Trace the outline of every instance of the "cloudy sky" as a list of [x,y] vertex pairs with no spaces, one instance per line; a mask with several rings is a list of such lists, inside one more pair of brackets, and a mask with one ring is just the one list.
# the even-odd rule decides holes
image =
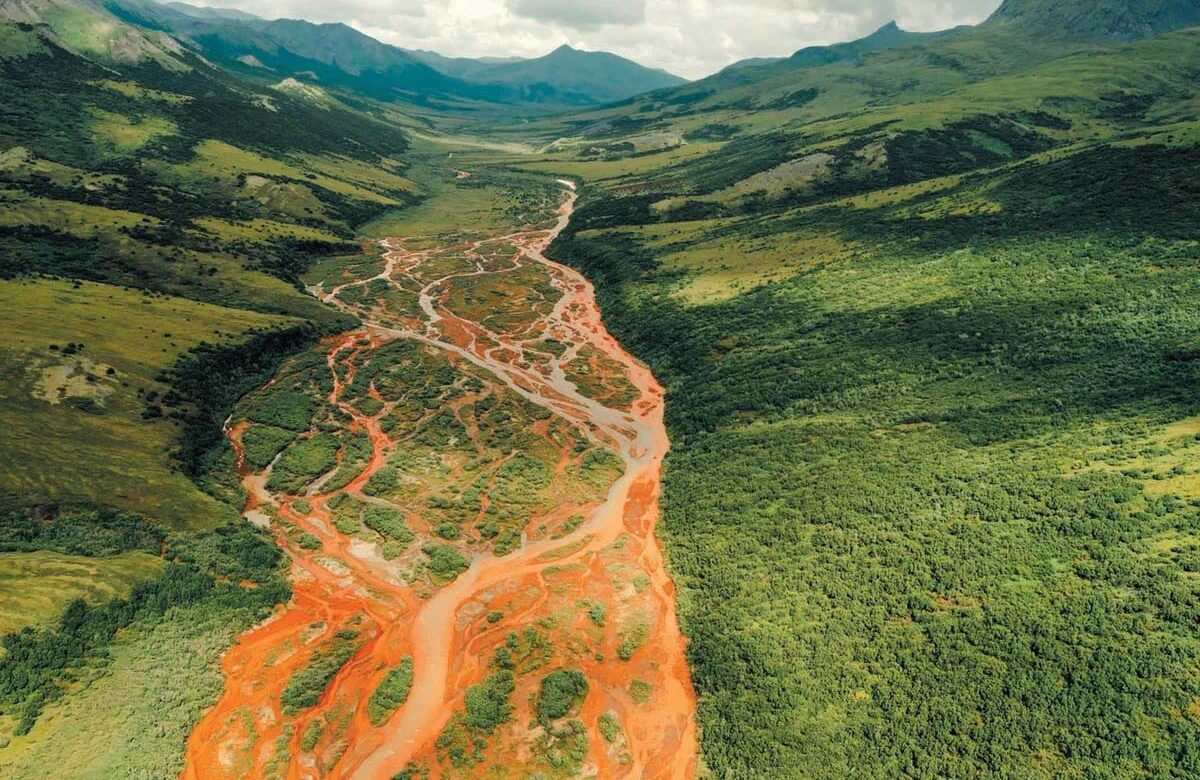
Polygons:
[[301,18],[317,22],[343,21],[381,40],[408,48],[430,49],[450,56],[539,56],[564,43],[590,50],[606,50],[695,79],[745,57],[786,55],[806,45],[830,43],[861,37],[895,18],[904,29],[926,31],[980,21],[999,5],[1000,0],[191,0],[197,4],[237,7],[269,18]]

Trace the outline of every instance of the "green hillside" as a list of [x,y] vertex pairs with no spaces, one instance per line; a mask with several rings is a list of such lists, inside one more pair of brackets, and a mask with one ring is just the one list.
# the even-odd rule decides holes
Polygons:
[[1057,0],[1053,3],[1043,0],[1005,0],[989,21],[988,26],[1013,28],[1029,34],[1078,40],[1128,42],[1200,24],[1200,2],[1192,0]]
[[[528,168],[583,179],[583,207],[551,253],[596,280],[609,327],[665,381],[672,446],[666,469],[664,536],[700,699],[702,749],[711,776],[735,778],[1193,777],[1200,771],[1197,619],[1200,481],[1194,458],[1198,429],[1195,290],[1200,124],[1195,63],[1200,61],[1200,30],[1179,31],[1123,47],[1035,36],[999,20],[927,42],[822,65],[779,63],[742,69],[555,125],[544,123],[545,138],[562,138]],[[1038,3],[1050,34],[1063,4]]]
[[[351,323],[302,292],[299,277],[310,264],[333,255],[362,255],[357,226],[420,197],[418,185],[406,177],[410,140],[396,125],[338,105],[318,106],[308,99],[239,81],[154,32],[129,25],[88,2],[29,1],[0,7],[10,22],[0,23],[0,352],[0,578],[13,598],[6,604],[0,660],[0,776],[44,776],[47,750],[68,777],[171,777],[179,770],[183,737],[221,682],[215,661],[234,635],[288,596],[274,542],[239,519],[243,501],[220,427],[236,397],[266,380],[284,356]],[[104,750],[82,742],[78,729],[90,717],[89,732],[110,740]]]

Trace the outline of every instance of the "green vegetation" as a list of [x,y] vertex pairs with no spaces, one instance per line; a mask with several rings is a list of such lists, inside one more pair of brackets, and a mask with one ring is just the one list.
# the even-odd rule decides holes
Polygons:
[[[0,23],[0,566],[5,593],[0,688],[0,775],[16,777],[177,777],[180,744],[221,683],[215,662],[234,635],[287,597],[279,552],[266,536],[232,520],[245,501],[222,426],[243,424],[247,463],[261,469],[279,457],[269,486],[290,493],[348,485],[363,470],[371,445],[326,401],[333,383],[314,341],[351,323],[301,290],[380,267],[360,236],[474,236],[540,219],[557,190],[513,168],[582,179],[581,209],[550,253],[595,280],[608,327],[666,383],[672,448],[666,464],[662,531],[697,689],[704,762],[715,778],[1195,777],[1200,771],[1199,608],[1200,316],[1196,315],[1200,156],[1196,77],[1200,37],[1184,4],[1008,0],[993,21],[974,29],[915,35],[890,26],[862,41],[819,48],[567,118],[551,117],[496,130],[510,140],[545,142],[536,156],[499,143],[486,150],[428,141],[415,164],[392,87],[311,59],[316,32],[303,24],[287,43],[248,34],[245,42],[295,79],[277,90],[240,79],[142,29],[125,3],[119,17],[76,3],[42,27]],[[349,499],[329,505],[338,531],[381,542],[388,558],[418,544],[403,518],[419,513],[439,540],[419,543],[435,585],[455,579],[477,554],[513,551],[525,523],[571,496],[596,495],[623,464],[563,427],[532,433],[544,416],[490,378],[411,343],[393,343],[357,356],[347,398],[400,443],[364,491],[396,508]],[[511,636],[438,741],[439,760],[471,768],[513,712],[519,677],[546,668],[554,654],[537,632]],[[587,754],[586,731],[570,717],[588,691],[580,672],[545,673],[534,703],[545,730],[535,752],[551,777],[577,772]],[[552,300],[538,280],[482,273],[454,291],[451,307],[519,326]],[[326,639],[286,687],[291,714],[315,703],[357,647],[350,633]],[[594,627],[619,620],[618,657],[636,665],[652,624],[644,614],[582,602]],[[586,353],[567,367],[570,380],[617,407],[631,402],[631,388],[605,379],[600,356]],[[386,673],[367,714],[382,723],[407,697],[411,665]],[[433,79],[454,102],[487,99],[404,59],[389,74]],[[358,305],[380,294],[411,315],[416,294],[375,284],[346,293]],[[205,44],[213,63],[234,60],[228,30]],[[598,728],[618,752],[622,725],[605,713]],[[324,723],[299,736],[306,752],[326,738]],[[629,698],[649,705],[651,685],[633,679]],[[474,175],[454,180],[444,161],[449,152]],[[571,518],[545,532],[562,537],[580,523]],[[318,536],[292,534],[301,548],[319,549]],[[559,443],[576,453],[559,477]],[[423,105],[420,126],[442,121]]]
[[369,504],[364,507],[362,515],[363,521],[367,527],[392,541],[406,545],[414,539],[414,535],[405,523],[402,513],[390,507],[373,504]]
[[337,674],[358,649],[357,634],[354,630],[342,630],[315,652],[305,667],[291,675],[280,698],[284,714],[294,715],[316,704],[321,696]]
[[412,658],[405,656],[395,668],[389,670],[380,684],[368,701],[368,715],[373,725],[382,726],[389,716],[407,700],[412,685],[413,677]]
[[[165,456],[189,438],[182,392],[161,381],[167,369],[200,354],[204,344],[245,344],[250,331],[288,323],[286,319],[89,283],[76,284],[48,279],[0,280],[0,352],[5,358],[0,380],[0,496],[5,504],[23,506],[68,502],[107,506],[138,513],[169,529],[213,527],[228,517],[228,510],[202,491]],[[166,403],[180,404],[174,412]]]
[[536,708],[538,721],[544,726],[549,727],[552,722],[565,717],[576,709],[587,695],[589,686],[586,677],[580,670],[557,670],[543,677],[538,694]]
[[[588,177],[573,226],[549,252],[595,280],[609,329],[665,382],[672,448],[665,469],[663,532],[698,693],[705,764],[719,778],[1191,776],[1195,771],[1198,646],[1194,643],[1197,473],[1189,458],[1195,445],[1195,348],[1200,332],[1192,301],[1200,131],[1191,68],[1200,39],[1193,29],[1119,47],[1031,36],[1018,25],[991,25],[822,64],[807,57],[730,74],[583,117],[609,123],[603,138],[559,144],[538,168]],[[670,154],[588,156],[598,139],[613,144],[648,127],[683,135],[707,126],[714,146]],[[633,658],[648,625],[624,616],[618,655]],[[1072,4],[1028,3],[1055,15]],[[634,700],[648,702],[652,691],[635,682]]]
[[133,551],[157,553],[164,540],[164,531],[149,524],[139,516],[101,508],[69,505],[60,507],[42,507],[29,511],[11,509],[0,512],[0,552],[38,551],[43,550],[83,556],[110,556]]
[[[83,598],[70,601],[56,625],[29,629],[2,637],[4,655],[0,660],[0,713],[14,718],[13,734],[20,737],[30,731],[45,708],[68,692],[65,685],[106,660],[117,632],[135,624],[153,625],[174,609],[201,606],[209,610],[264,616],[276,602],[288,596],[288,587],[278,573],[282,554],[268,539],[243,523],[188,538],[174,550],[176,561],[166,564],[155,578],[136,583],[127,598],[90,606]],[[230,584],[250,580],[253,588]]]
[[[336,252],[359,252],[354,228],[375,214],[412,200],[413,185],[396,171],[408,140],[398,128],[346,107],[321,108],[241,82],[150,34],[115,21],[96,6],[66,3],[0,8],[0,16],[45,12],[54,30],[0,21],[0,88],[6,99],[0,122],[0,446],[0,545],[5,590],[0,671],[0,776],[40,777],[50,765],[63,777],[177,777],[186,734],[221,686],[218,658],[235,636],[288,596],[275,544],[235,519],[245,500],[222,429],[238,398],[263,385],[285,360],[325,333],[346,328],[351,321],[314,301],[298,287],[299,276],[314,260]],[[309,426],[315,407],[306,395],[266,403],[245,436],[248,463],[262,466]],[[286,466],[312,469],[316,453],[300,452]]]
[[144,553],[127,553],[98,558],[45,551],[0,552],[0,634],[15,633],[26,627],[53,622],[71,601],[79,598],[92,605],[106,603],[112,600],[127,597],[136,582],[154,577],[164,564],[160,558]]
[[598,727],[604,740],[611,744],[615,743],[623,737],[623,731],[618,718],[614,712],[606,712],[601,715],[598,720]]
[[602,602],[596,601],[585,601],[581,603],[586,607],[589,619],[596,626],[602,628],[606,625],[608,610],[607,605]]
[[306,727],[301,739],[301,749],[305,752],[311,752],[320,740],[325,730],[325,723],[321,720],[313,720]]
[[302,439],[287,448],[280,457],[267,483],[268,489],[291,493],[298,493],[317,477],[330,471],[336,465],[336,457],[340,446],[338,438],[332,434],[318,433],[308,438]]
[[[220,428],[235,398],[267,380],[282,356],[342,319],[321,310],[283,278],[332,243],[310,241],[309,228],[215,236],[204,216],[249,219],[260,206],[233,206],[242,170],[221,181],[190,180],[170,172],[213,127],[211,118],[234,123],[246,95],[199,76],[148,70],[140,75],[206,93],[201,99],[109,80],[115,72],[84,61],[33,29],[4,26],[0,76],[9,109],[0,120],[0,277],[0,337],[6,369],[1,377],[0,538],[5,551],[6,607],[3,624],[5,652],[0,668],[0,737],[8,747],[0,767],[6,777],[38,777],[51,764],[64,776],[128,777],[177,775],[183,741],[202,708],[219,690],[218,655],[234,636],[288,596],[274,545],[223,525],[243,503]],[[281,154],[286,134],[259,146],[266,154]],[[28,509],[62,502],[70,507],[48,513]]]
[[454,768],[465,768],[479,764],[484,760],[483,751],[487,746],[489,737],[503,724],[511,720],[515,707],[511,700],[519,677],[529,674],[543,667],[551,656],[552,649],[547,638],[535,628],[529,626],[521,634],[509,633],[506,637],[505,644],[496,649],[490,664],[492,671],[483,681],[467,689],[463,710],[455,713],[435,744],[440,760],[448,761]]
[[247,413],[247,419],[266,425],[295,432],[307,430],[316,409],[316,404],[309,394],[289,389],[281,389],[264,393],[257,397]]
[[137,778],[178,776],[183,770],[182,747],[204,708],[218,696],[224,682],[219,663],[222,654],[239,634],[270,611],[251,606],[239,606],[217,599],[208,599],[193,606],[173,608],[168,619],[152,617],[127,625],[110,644],[103,664],[78,668],[72,691],[47,706],[52,717],[41,717],[28,735],[13,737],[0,754],[0,775],[15,780],[42,780],[49,765],[59,777],[99,777],[129,780]]
[[640,613],[631,616],[623,624],[620,631],[620,641],[617,649],[618,657],[622,660],[630,660],[638,649],[642,647],[648,638],[650,626],[646,615]]
[[285,447],[293,441],[296,436],[295,432],[271,426],[261,425],[255,425],[246,429],[242,436],[242,441],[246,461],[249,465],[258,470],[265,469]]
[[434,542],[429,542],[422,547],[422,551],[429,557],[428,567],[438,581],[450,581],[469,568],[471,561],[452,545]]
[[373,448],[369,437],[365,432],[349,431],[344,431],[341,436],[342,443],[340,461],[337,468],[321,486],[321,490],[326,493],[339,490],[347,485],[360,475],[370,461],[373,454]]
[[297,542],[302,549],[309,550],[316,550],[321,549],[322,545],[320,538],[309,532],[302,532],[298,538]]
[[465,707],[463,722],[468,728],[489,735],[501,724],[509,719],[513,708],[509,701],[514,688],[514,676],[511,671],[502,669],[491,674],[482,682],[468,688],[465,697]]

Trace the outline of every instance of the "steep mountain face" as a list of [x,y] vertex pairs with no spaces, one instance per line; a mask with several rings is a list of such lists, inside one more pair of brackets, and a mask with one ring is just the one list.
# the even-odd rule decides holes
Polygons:
[[430,50],[406,50],[410,55],[447,75],[466,80],[480,81],[481,75],[498,65],[522,62],[525,58],[515,57],[483,57],[479,58],[457,57],[449,57]]
[[[991,75],[991,58],[977,60],[964,53],[947,60],[948,66],[928,63],[921,69],[912,68],[911,53],[940,44],[951,46],[969,32],[969,27],[926,33],[907,32],[893,21],[863,39],[834,45],[806,47],[785,58],[735,63],[714,75],[676,87],[635,97],[615,110],[622,115],[640,115],[637,125],[653,125],[660,114],[675,117],[694,114],[719,105],[744,111],[750,108],[799,108],[815,102],[820,106],[824,95],[840,112],[853,105],[921,88],[919,77],[930,77],[932,69],[949,71],[937,74],[937,88],[964,84],[970,77],[970,70],[982,68]],[[601,128],[610,125],[615,112],[601,109],[596,116]],[[586,115],[575,116],[577,126],[591,127]],[[613,127],[622,128],[626,123],[618,122]],[[835,76],[833,67],[843,67]]]
[[179,69],[187,67],[180,62],[182,47],[170,36],[125,23],[100,5],[89,0],[6,0],[0,3],[0,20],[35,25],[44,25],[53,30],[58,42],[70,50],[112,62],[125,64],[153,62],[168,68]]
[[894,19],[870,35],[855,41],[827,46],[807,47],[796,52],[786,62],[795,67],[812,67],[854,59],[868,53],[878,52],[930,43],[951,36],[967,27],[927,33],[918,33],[902,30]]
[[1064,39],[1103,42],[1125,42],[1147,38],[1200,24],[1200,0],[1006,0],[985,25],[995,27],[1005,26],[1032,34]]
[[745,68],[756,67],[772,64],[787,59],[784,57],[753,57],[736,61],[724,67],[720,72],[725,72],[737,70]]
[[864,54],[909,46],[914,46],[944,38],[967,28],[963,27],[929,33],[916,33],[902,30],[894,19],[867,37],[853,41],[828,45],[805,47],[786,57],[759,57],[740,60],[725,67],[714,76],[748,68],[754,68],[788,63],[780,68],[812,67],[853,59]]
[[[1091,50],[1096,44],[1112,44],[1149,37],[1200,24],[1200,0],[1007,0],[986,23],[931,33],[910,33],[891,22],[863,39],[840,44],[803,48],[788,58],[765,64],[728,68],[712,76],[672,89],[636,97],[620,105],[573,117],[569,125],[546,126],[547,141],[578,135],[590,140],[603,137],[611,142],[596,148],[609,153],[632,134],[641,139],[648,127],[677,144],[689,140],[725,140],[751,127],[761,134],[763,123],[749,120],[747,110],[766,109],[781,111],[778,125],[836,117],[888,103],[906,103],[946,94],[989,79],[1016,74],[1046,62]],[[637,153],[648,149],[635,143]]]
[[719,88],[784,76],[808,69],[843,62],[856,62],[864,55],[926,44],[953,36],[964,28],[926,33],[916,33],[902,30],[893,20],[863,39],[830,45],[805,47],[784,58],[753,60],[735,64],[713,76],[694,83],[699,88]]
[[483,88],[448,77],[397,48],[382,43],[343,24],[315,24],[299,20],[270,20],[217,17],[202,18],[145,0],[100,0],[106,9],[129,24],[168,33],[193,46],[206,58],[246,76],[272,82],[293,76],[329,87],[341,87],[378,100],[423,103],[456,99],[499,100],[503,97],[494,89]]

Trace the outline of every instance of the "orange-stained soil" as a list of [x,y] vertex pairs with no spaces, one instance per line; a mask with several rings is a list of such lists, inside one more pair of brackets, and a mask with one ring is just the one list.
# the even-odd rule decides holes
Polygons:
[[[273,493],[264,488],[270,472],[251,473],[240,459],[243,425],[229,431],[251,499],[246,512],[267,509],[321,540],[321,549],[304,549],[276,527],[276,536],[291,558],[294,597],[269,620],[245,634],[223,659],[226,690],[189,737],[185,778],[356,778],[387,780],[409,767],[420,777],[509,777],[692,778],[697,772],[695,701],[675,612],[674,592],[656,539],[661,463],[667,449],[661,386],[605,331],[590,284],[575,271],[548,260],[542,252],[569,221],[575,199],[574,186],[562,181],[567,190],[553,228],[528,227],[505,236],[450,242],[438,249],[408,250],[403,239],[388,240],[380,274],[313,290],[321,299],[357,314],[366,325],[325,343],[335,386],[329,400],[341,408],[348,426],[368,433],[375,451],[368,469],[343,489],[322,494],[320,479],[301,497]],[[528,522],[521,546],[503,557],[475,547],[470,568],[446,585],[412,584],[368,542],[336,531],[326,504],[339,492],[364,500],[362,488],[398,446],[398,432],[384,433],[377,417],[367,417],[343,398],[355,367],[375,349],[397,339],[415,340],[443,353],[454,366],[490,377],[496,387],[523,397],[620,456],[625,470],[601,499],[582,497]],[[512,718],[482,740],[468,762],[450,760],[438,739],[463,706],[465,690],[487,676],[495,649],[533,627],[550,639],[538,668],[518,670]],[[581,669],[589,680],[588,695],[573,714],[586,730],[586,758],[573,764],[569,775],[547,761],[547,733],[534,721],[534,702],[540,678],[555,668]],[[288,715],[279,701],[288,679],[349,628],[357,648],[313,707]],[[405,657],[412,657],[414,675],[410,696],[380,727],[367,716],[367,702],[388,671]],[[567,364],[584,360],[593,373],[595,397],[568,379]],[[397,294],[366,300],[346,292],[383,282]],[[632,387],[633,404],[612,402],[612,387]],[[396,311],[387,302],[415,294],[418,304]],[[600,717],[619,722],[621,734],[601,734]],[[602,604],[606,615],[598,620],[587,607]],[[554,533],[571,514],[583,519]],[[296,510],[302,497],[311,511]],[[573,456],[564,448],[561,465]]]

